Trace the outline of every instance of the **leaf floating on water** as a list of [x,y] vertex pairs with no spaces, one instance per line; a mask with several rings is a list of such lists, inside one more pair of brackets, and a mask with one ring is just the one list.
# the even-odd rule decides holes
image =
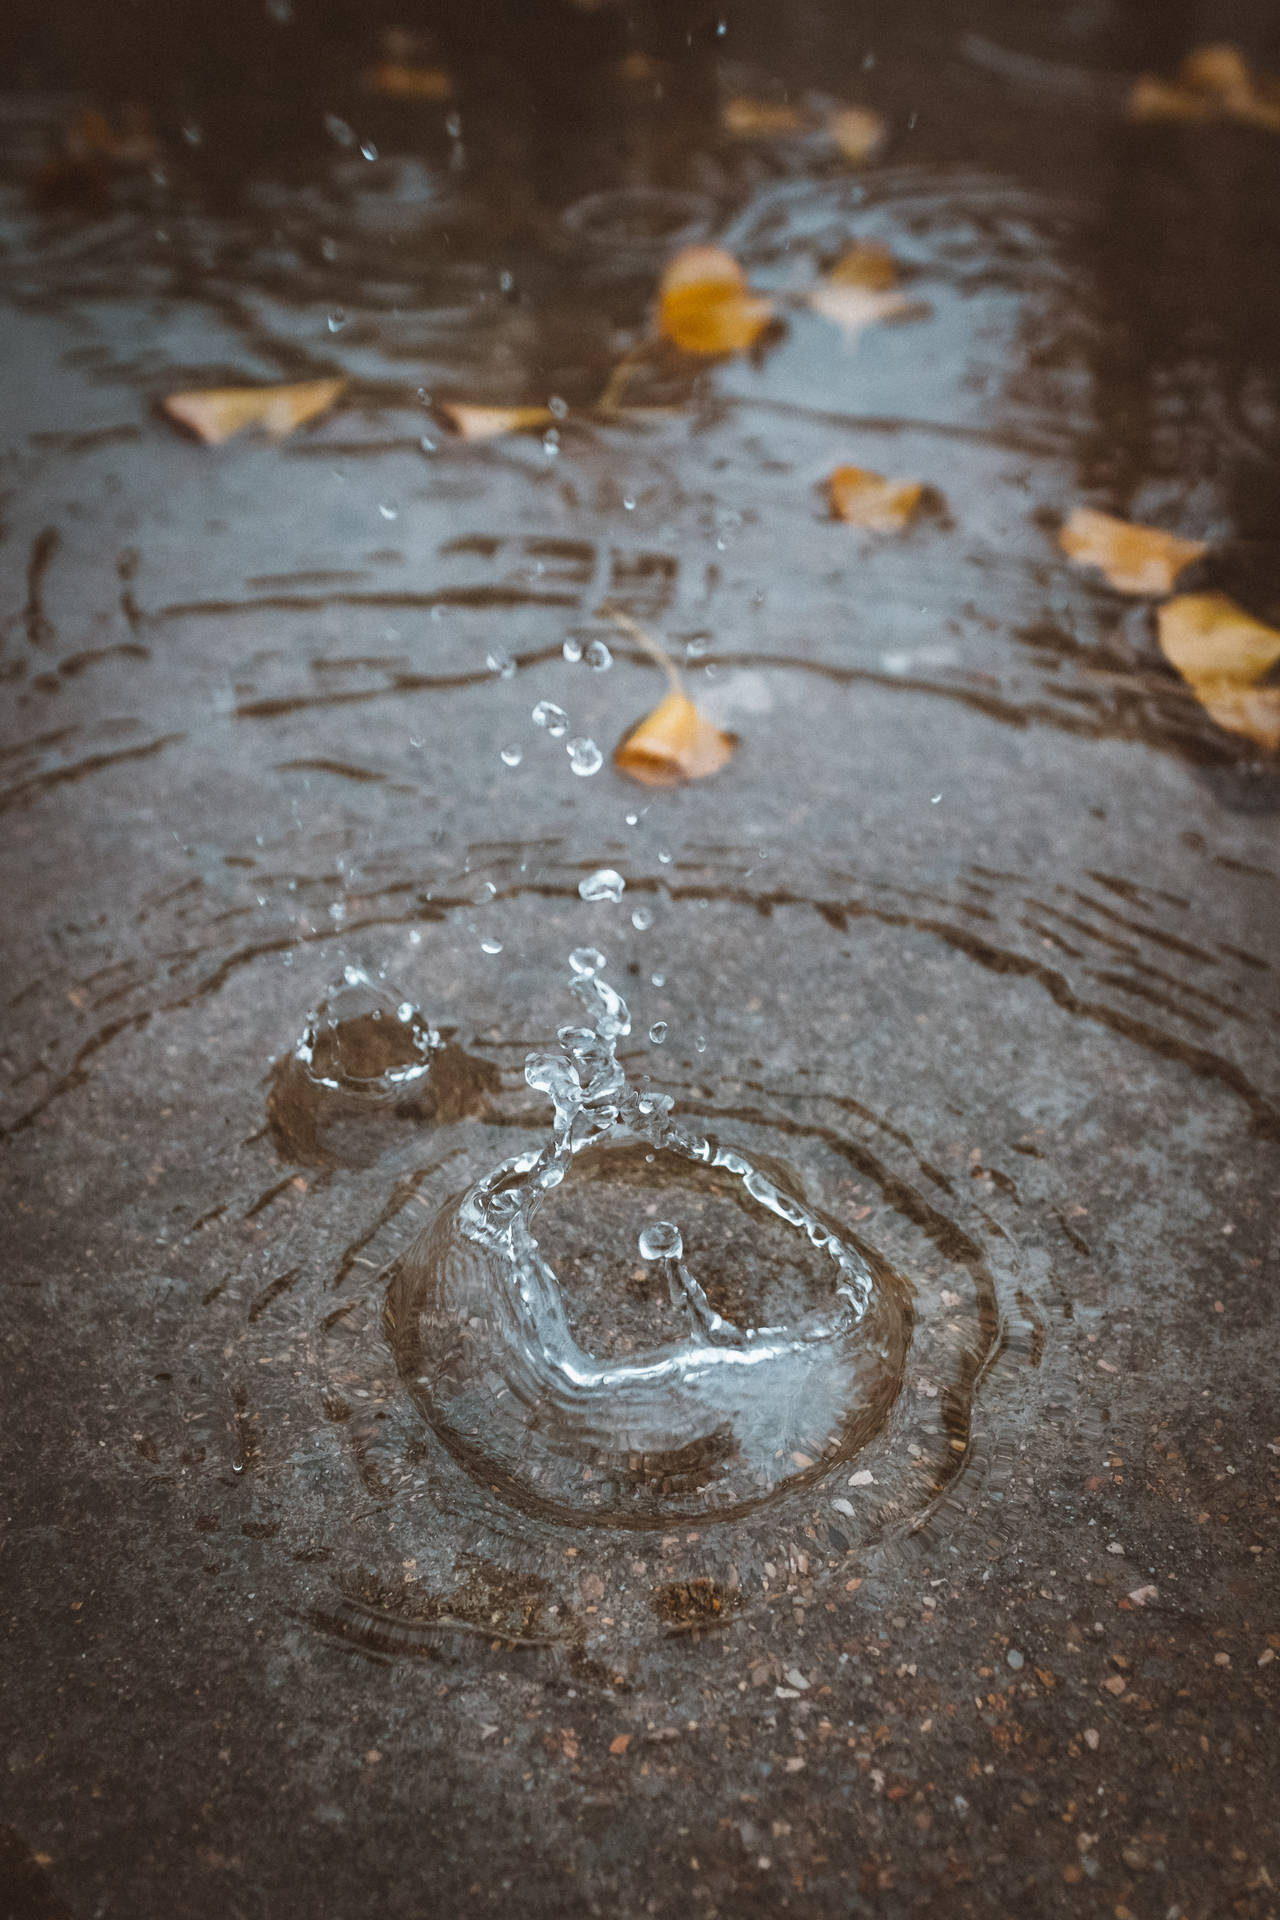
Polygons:
[[740,138],[763,138],[803,131],[809,123],[805,114],[794,106],[769,102],[739,95],[727,101],[722,110],[722,123],[726,131]]
[[906,526],[921,504],[926,490],[921,482],[888,479],[871,471],[852,466],[841,466],[830,475],[827,484],[832,516],[845,522],[881,532],[897,531]]
[[1280,661],[1280,631],[1255,619],[1224,594],[1182,594],[1166,602],[1158,611],[1158,638],[1163,653],[1188,683],[1204,709],[1226,730],[1246,736],[1268,751],[1280,752],[1280,685],[1261,684]]
[[452,432],[466,440],[481,440],[549,426],[556,419],[550,408],[543,406],[521,406],[503,407],[441,402],[436,405],[435,412]]
[[347,383],[342,377],[307,382],[264,386],[183,391],[170,395],[162,402],[166,412],[207,444],[220,444],[251,425],[261,426],[272,438],[281,439],[330,408]]
[[730,760],[737,744],[736,736],[722,731],[702,715],[691,698],[685,693],[678,669],[658,643],[619,609],[609,609],[616,623],[634,639],[666,673],[669,691],[659,705],[633,728],[615,751],[614,762],[618,769],[644,785],[667,786],[707,777],[717,772]]
[[717,772],[731,759],[736,743],[734,736],[722,731],[702,715],[689,695],[673,690],[626,737],[613,755],[617,768],[644,785],[666,786],[707,777]]
[[1201,47],[1185,58],[1173,82],[1145,73],[1134,82],[1128,101],[1128,114],[1133,120],[1200,122],[1230,118],[1280,133],[1280,82],[1253,74],[1242,52],[1228,42]]
[[686,352],[716,355],[746,350],[753,345],[772,319],[772,303],[750,291],[744,273],[732,254],[715,246],[690,246],[677,253],[668,265],[659,287],[658,324],[661,334]]
[[1095,509],[1077,506],[1059,531],[1060,548],[1077,564],[1098,567],[1110,585],[1122,593],[1160,595],[1171,593],[1180,572],[1207,552],[1207,543],[1179,537],[1160,529],[1132,523]]
[[884,145],[887,135],[887,124],[882,116],[870,109],[861,107],[844,107],[833,112],[827,122],[827,132],[844,157],[856,165],[864,164],[874,158]]
[[386,60],[368,71],[365,76],[366,89],[391,98],[442,101],[450,97],[452,90],[451,75],[442,68]]

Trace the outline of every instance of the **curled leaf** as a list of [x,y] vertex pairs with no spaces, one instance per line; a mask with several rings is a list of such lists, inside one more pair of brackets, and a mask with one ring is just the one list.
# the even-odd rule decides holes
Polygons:
[[1189,685],[1206,712],[1226,730],[1246,736],[1270,752],[1280,751],[1280,686],[1262,684],[1280,661],[1280,631],[1253,618],[1224,594],[1182,594],[1167,601],[1157,612],[1160,649]]
[[844,107],[833,112],[827,122],[827,132],[843,156],[854,164],[863,164],[875,157],[884,144],[887,134],[887,124],[881,115],[869,109],[860,107]]
[[329,408],[347,383],[341,377],[306,382],[264,386],[182,391],[169,396],[162,402],[166,412],[208,444],[219,444],[251,425],[261,426],[271,437],[281,439]]
[[678,669],[658,643],[627,615],[615,608],[609,610],[617,624],[632,637],[666,674],[669,690],[658,706],[636,725],[615,750],[614,765],[637,781],[650,786],[668,786],[713,775],[729,761],[737,744],[735,736],[720,729],[702,715],[691,698],[685,693]]
[[464,403],[438,402],[434,410],[446,426],[459,437],[466,440],[481,440],[548,426],[555,417],[549,408],[542,406],[487,406]]
[[859,242],[850,246],[826,275],[827,283],[834,286],[851,286],[879,292],[889,290],[897,285],[899,276],[896,263],[887,249],[876,243]]
[[1160,595],[1171,592],[1180,572],[1207,552],[1207,543],[1185,539],[1160,529],[1130,523],[1099,510],[1077,506],[1059,531],[1059,545],[1077,564],[1098,567],[1110,585],[1122,593]]
[[442,101],[450,97],[452,90],[451,77],[447,71],[437,67],[389,61],[380,63],[365,74],[365,85],[368,90],[391,98]]
[[808,123],[805,115],[794,106],[769,102],[745,96],[738,96],[727,101],[722,110],[722,123],[726,131],[740,138],[769,137],[802,131]]
[[1129,93],[1128,112],[1136,120],[1204,121],[1229,118],[1280,132],[1280,86],[1273,80],[1254,75],[1241,51],[1228,42],[1200,47],[1185,58],[1173,82],[1148,74],[1138,77]]
[[897,531],[906,525],[920,506],[925,490],[920,482],[888,479],[871,471],[843,465],[830,475],[827,486],[832,515],[838,519],[879,532]]
[[630,732],[615,751],[614,760],[620,771],[649,786],[666,786],[709,776],[720,770],[731,757],[736,743],[733,736],[720,730],[700,713],[692,699],[682,691],[672,691]]
[[660,334],[688,353],[722,354],[745,350],[754,344],[773,316],[771,302],[750,292],[744,273],[732,254],[716,246],[690,246],[677,253],[668,265],[658,289],[658,323]]

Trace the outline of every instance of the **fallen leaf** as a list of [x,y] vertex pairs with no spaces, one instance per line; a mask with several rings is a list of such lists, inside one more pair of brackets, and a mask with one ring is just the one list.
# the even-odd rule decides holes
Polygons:
[[166,412],[208,444],[220,444],[251,425],[261,426],[271,437],[281,439],[329,408],[347,383],[342,377],[290,384],[184,391],[170,395],[162,402]]
[[507,407],[438,402],[434,410],[448,428],[461,438],[468,440],[480,440],[547,426],[555,417],[549,408],[542,406],[519,406]]
[[827,284],[856,286],[876,291],[884,291],[895,286],[899,278],[896,263],[887,249],[875,243],[858,242],[850,246],[826,275]]
[[805,115],[793,106],[768,102],[740,95],[727,101],[722,110],[722,123],[726,131],[743,138],[767,137],[802,131],[808,123]]
[[873,158],[883,146],[887,133],[887,124],[882,116],[869,109],[860,107],[844,107],[833,112],[827,122],[827,131],[843,156],[855,164],[862,164]]
[[1228,118],[1280,132],[1280,86],[1273,80],[1254,75],[1240,50],[1228,42],[1199,47],[1184,59],[1173,82],[1148,74],[1140,75],[1129,92],[1128,113],[1135,120],[1205,121]]
[[609,1752],[614,1755],[622,1755],[627,1752],[632,1736],[624,1733],[616,1736],[610,1743]]
[[919,482],[888,479],[878,474],[852,466],[841,466],[831,474],[827,483],[832,516],[845,522],[881,532],[897,531],[906,525],[921,503],[925,488]]
[[721,354],[744,350],[753,345],[772,318],[772,303],[750,291],[744,273],[732,254],[716,246],[689,246],[676,254],[665,270],[658,293],[658,328],[663,336],[688,353]]
[[386,61],[367,71],[365,78],[366,89],[391,98],[442,101],[448,98],[453,90],[450,74],[442,68]]
[[897,291],[880,291],[854,284],[839,283],[818,285],[809,295],[809,303],[813,310],[839,327],[848,341],[854,340],[869,325],[901,318],[916,310],[915,305]]
[[611,608],[613,619],[646,649],[667,674],[669,691],[657,707],[636,725],[615,750],[614,763],[623,772],[644,785],[667,786],[711,776],[728,763],[736,746],[736,739],[707,720],[684,691],[678,670],[658,645],[629,616]]
[[1158,636],[1161,650],[1190,686],[1203,707],[1223,729],[1246,736],[1268,751],[1280,751],[1280,686],[1261,684],[1280,660],[1280,631],[1253,618],[1224,594],[1183,594],[1167,601],[1158,611]]
[[1075,507],[1060,530],[1059,545],[1076,563],[1099,568],[1111,586],[1124,593],[1161,595],[1172,591],[1179,573],[1208,550],[1205,542],[1185,539],[1156,528],[1130,523],[1110,514],[1087,507]]

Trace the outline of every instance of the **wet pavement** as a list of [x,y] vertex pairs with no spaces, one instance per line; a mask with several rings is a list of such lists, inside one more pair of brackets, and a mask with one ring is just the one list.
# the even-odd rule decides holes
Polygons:
[[[1280,1649],[1275,1195],[1280,1164],[1280,775],[1275,757],[1217,726],[1159,653],[1152,608],[1067,563],[1056,530],[1081,502],[1213,543],[1199,575],[1263,619],[1280,618],[1280,138],[1259,126],[1130,124],[1127,84],[1227,35],[1274,72],[1280,45],[1263,7],[878,8],[475,6],[417,16],[279,0],[217,13],[23,8],[0,24],[2,527],[6,1284],[0,1909],[18,1920],[128,1916],[1062,1913],[1173,1920],[1280,1914],[1274,1687]],[[866,1261],[886,1369],[834,1414],[811,1387],[787,1400],[766,1498],[720,1502],[714,1448],[672,1443],[657,1480],[598,1407],[605,1465],[531,1478],[545,1421],[517,1458],[466,1426],[465,1368],[423,1390],[444,1307],[420,1238],[470,1184],[546,1137],[551,1107],[523,1070],[574,1014],[569,953],[594,946],[632,1010],[617,1053],[630,1085],[746,1156]],[[546,1204],[544,1237],[578,1342],[612,1366],[680,1334],[682,1305],[635,1249],[640,1228],[673,1219],[716,1311],[745,1325],[818,1312],[827,1281],[725,1173],[631,1145],[588,1152]],[[612,371],[646,339],[664,261],[703,239],[730,248],[779,317],[752,352],[703,363],[643,352],[626,413],[598,410]],[[610,764],[664,679],[610,607],[664,638],[697,702],[739,745],[714,778],[656,791]],[[348,382],[333,410],[287,439],[200,445],[159,412],[175,390],[336,376]],[[806,295],[853,241],[891,250],[911,311],[847,340]],[[872,535],[829,518],[821,484],[842,463],[925,482],[932,506],[901,534]],[[549,427],[473,443],[449,435],[441,405],[555,405]],[[884,115],[884,151],[856,168],[819,131],[841,103]],[[725,131],[726,101],[789,99],[807,127],[751,140]],[[51,161],[86,108],[133,132],[124,152]],[[450,76],[448,98],[386,97],[365,76],[385,59]],[[597,742],[604,764],[580,778],[565,747]],[[540,700],[566,710],[565,738],[531,720]]]

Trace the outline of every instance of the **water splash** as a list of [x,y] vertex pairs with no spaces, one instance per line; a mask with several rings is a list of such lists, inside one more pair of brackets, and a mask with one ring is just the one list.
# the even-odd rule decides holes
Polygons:
[[[524,1078],[551,1101],[554,1120],[544,1143],[504,1161],[448,1205],[402,1260],[388,1297],[385,1322],[409,1391],[442,1441],[478,1478],[521,1506],[570,1523],[644,1527],[745,1512],[796,1482],[816,1479],[853,1453],[879,1427],[898,1390],[908,1334],[899,1295],[858,1247],[747,1153],[684,1127],[671,1116],[672,1098],[634,1089],[617,1054],[632,1025],[626,1003],[603,976],[604,958],[593,948],[572,954],[573,988],[591,1023],[560,1027],[555,1048],[527,1056]],[[578,1340],[570,1302],[537,1237],[544,1208],[584,1159],[608,1178],[610,1157],[637,1144],[688,1183],[711,1172],[728,1181],[738,1205],[794,1234],[791,1268],[806,1270],[776,1319],[741,1325],[715,1306],[733,1276],[709,1275],[705,1287],[687,1264],[684,1236],[671,1220],[651,1222],[639,1235],[641,1256],[659,1270],[684,1327],[681,1336],[620,1357],[603,1358]]]

